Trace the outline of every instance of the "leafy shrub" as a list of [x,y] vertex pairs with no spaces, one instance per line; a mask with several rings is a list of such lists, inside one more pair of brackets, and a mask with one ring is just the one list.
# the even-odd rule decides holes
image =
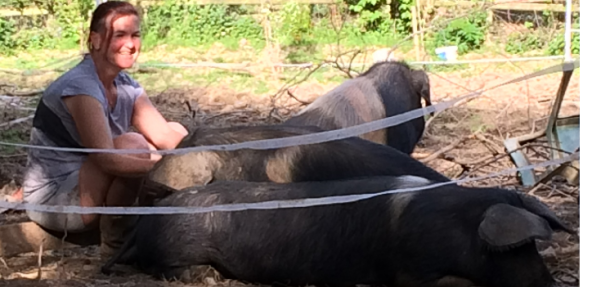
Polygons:
[[[546,50],[546,54],[551,55],[561,55],[564,53],[565,45],[564,33],[557,33],[557,35],[552,39],[548,45]],[[578,55],[580,54],[580,33],[572,33],[571,38],[571,53]],[[576,14],[572,23],[572,29],[580,29],[580,17]],[[562,27],[565,28],[564,24]],[[564,31],[562,28],[562,32]]]
[[22,29],[14,34],[14,46],[18,49],[36,49],[49,48],[54,46],[53,36],[46,30],[38,27],[34,27],[29,29]]
[[456,45],[458,48],[458,54],[461,55],[473,50],[479,49],[484,42],[487,29],[487,21],[486,23],[487,16],[485,12],[478,12],[468,17],[455,19],[448,23],[446,27],[435,34],[435,46],[445,46]]
[[394,20],[395,28],[398,33],[406,34],[412,31],[412,18],[411,7],[415,5],[414,0],[398,0],[396,7],[396,12],[394,16]]
[[274,37],[277,38],[282,45],[287,45],[300,44],[307,41],[310,37],[310,33],[312,26],[310,14],[311,14],[310,5],[289,2],[282,6],[278,12],[271,15]]
[[16,32],[16,28],[13,21],[4,19],[5,18],[0,18],[0,53],[3,54],[13,55],[16,45],[13,39],[13,36]]
[[545,42],[540,36],[538,32],[533,29],[533,24],[530,22],[525,22],[525,27],[528,31],[524,33],[517,32],[511,33],[507,39],[505,47],[505,51],[512,54],[521,54],[529,51],[543,49]]
[[544,43],[541,38],[534,34],[512,33],[508,38],[508,40],[505,46],[505,51],[512,54],[522,54],[522,53],[534,50],[543,49]]
[[356,20],[356,23],[359,28],[359,33],[370,31],[384,32],[386,27],[387,32],[394,22],[390,20],[390,16],[385,9],[384,10],[386,1],[382,0],[360,0],[354,4],[349,6],[349,9],[357,14],[358,16]]
[[253,18],[239,14],[240,10],[232,9],[227,5],[220,5],[216,4],[206,5],[195,5],[179,3],[179,1],[166,0],[162,5],[152,6],[146,13],[147,17],[142,24],[146,34],[151,34],[157,39],[173,38],[193,44],[200,44],[207,43],[224,38],[230,37],[258,38],[262,37],[262,28]]

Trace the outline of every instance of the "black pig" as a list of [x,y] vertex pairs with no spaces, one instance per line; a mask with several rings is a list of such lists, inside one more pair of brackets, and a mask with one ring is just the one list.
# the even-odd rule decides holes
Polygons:
[[[260,182],[269,181],[281,183],[290,182],[344,179],[361,176],[386,175],[415,175],[442,182],[451,180],[408,155],[393,148],[355,137],[315,144],[302,145],[283,148],[262,150],[244,149],[233,151],[212,151],[192,152],[176,155],[166,155],[157,163],[148,176],[149,181],[160,183],[177,190],[196,185],[204,185],[217,180],[235,180]],[[322,131],[319,127],[306,126],[266,125],[264,126],[249,126],[225,128],[201,128],[194,131],[179,144],[178,148],[223,144],[228,144],[309,134]]]
[[[339,86],[317,99],[293,117],[284,122],[291,125],[314,125],[326,130],[333,130],[357,125],[404,113],[415,109],[422,108],[421,99],[423,98],[427,106],[431,105],[429,76],[422,70],[412,70],[405,62],[377,62],[365,72],[353,79],[347,80]],[[422,136],[425,128],[425,121],[423,116],[391,127],[360,135],[364,139],[393,147],[407,154],[411,154]]]
[[[514,287],[551,287],[554,281],[535,245],[535,239],[550,240],[553,230],[573,231],[558,219],[554,213],[538,200],[519,192],[494,188],[467,188],[452,184],[418,191],[382,195],[354,202],[310,207],[175,215],[142,215],[135,232],[116,256],[103,266],[103,272],[108,272],[111,265],[121,260],[133,263],[146,273],[159,277],[176,278],[189,266],[210,265],[227,278],[262,284],[350,286],[357,284],[417,287],[455,286]],[[294,200],[329,196],[374,193],[387,190],[428,185],[428,180],[412,176],[395,177],[369,177],[337,181],[285,183],[222,181],[205,186],[184,189],[158,202],[158,206],[206,206],[279,200]]]

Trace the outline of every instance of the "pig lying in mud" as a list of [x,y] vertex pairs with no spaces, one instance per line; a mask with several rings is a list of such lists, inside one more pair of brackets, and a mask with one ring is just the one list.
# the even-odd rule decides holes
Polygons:
[[[414,175],[440,182],[450,181],[448,178],[413,158],[393,148],[356,137],[320,143],[265,150],[242,149],[234,151],[211,151],[193,152],[176,155],[165,155],[155,166],[147,177],[149,182],[153,181],[177,190],[197,185],[203,185],[219,180],[235,180],[261,182],[269,181],[278,183],[345,179],[362,176],[387,175]],[[267,125],[224,128],[201,128],[194,131],[179,144],[178,148],[208,145],[228,144],[309,134],[322,131],[319,127],[307,126]]]
[[[456,286],[513,287],[552,287],[554,281],[535,245],[535,239],[549,240],[554,230],[574,233],[546,206],[534,198],[518,192],[494,188],[468,188],[450,184],[417,191],[382,195],[354,202],[309,207],[174,215],[155,215],[141,216],[134,234],[128,239],[118,254],[102,267],[107,274],[113,264],[119,262],[133,263],[144,272],[160,278],[178,278],[188,266],[210,265],[226,278],[261,284],[286,284],[290,286],[351,286],[358,284],[416,287]],[[365,177],[351,180],[287,183],[224,181],[182,190],[158,202],[157,206],[209,206],[222,204],[247,203],[275,200],[292,200],[330,196],[375,193],[387,190],[429,185],[433,181],[413,176],[394,177]]]

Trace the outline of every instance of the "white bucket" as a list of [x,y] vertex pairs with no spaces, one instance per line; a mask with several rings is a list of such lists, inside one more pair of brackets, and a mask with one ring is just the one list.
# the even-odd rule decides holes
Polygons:
[[439,58],[445,61],[454,61],[456,60],[458,55],[457,56],[458,47],[456,46],[448,46],[444,47],[440,47],[435,49],[435,51]]

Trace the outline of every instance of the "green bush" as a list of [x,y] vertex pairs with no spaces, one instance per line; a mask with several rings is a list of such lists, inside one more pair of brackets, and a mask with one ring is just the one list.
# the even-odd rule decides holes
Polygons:
[[296,3],[294,2],[289,2],[282,6],[278,12],[271,15],[273,33],[273,37],[279,40],[280,44],[289,46],[290,45],[296,45],[301,44],[310,40],[312,24],[311,19],[311,12],[310,5]]
[[384,9],[385,7],[386,1],[382,0],[360,0],[356,3],[349,6],[349,9],[357,14],[357,18],[355,24],[359,27],[358,31],[362,33],[370,31],[384,32],[386,27],[387,32],[389,30],[393,23],[388,12]]
[[143,29],[145,34],[153,36],[152,38],[164,40],[172,38],[188,44],[203,44],[230,37],[241,37],[250,39],[255,38],[262,38],[262,28],[253,18],[240,14],[241,9],[232,9],[227,5],[192,5],[179,3],[179,1],[167,0],[161,5],[157,6],[153,6],[146,12],[143,24]]
[[[340,0],[338,14],[345,19],[342,27],[333,27],[330,21],[330,4],[304,4],[287,2],[277,11],[272,11],[266,15],[271,20],[273,37],[288,54],[288,62],[303,62],[312,60],[319,52],[319,45],[339,43],[343,48],[377,45],[392,45],[411,33],[411,9],[417,0],[390,0],[364,0]],[[260,22],[252,13],[262,9],[260,5],[224,5],[220,4],[202,5],[193,4],[186,0],[163,0],[143,11],[142,31],[144,42],[147,47],[157,44],[192,46],[208,44],[218,41],[229,47],[238,48],[240,39],[244,38],[258,48],[264,44],[264,31]],[[95,0],[0,0],[0,7],[7,7],[20,11],[27,7],[36,6],[50,12],[47,17],[29,17],[27,21],[15,21],[0,17],[0,54],[14,54],[17,50],[55,48],[74,48],[87,36],[90,12],[95,8]],[[466,17],[439,24],[439,20],[430,24],[443,27],[428,33],[425,37],[425,45],[434,56],[434,48],[440,46],[457,45],[459,55],[481,48],[488,32],[486,11],[479,11]],[[506,40],[505,50],[509,53],[519,54],[527,51],[544,49],[547,54],[554,55],[563,54],[563,33],[558,32],[554,37],[544,31],[527,27],[532,33],[512,34]],[[555,14],[544,11],[541,23],[549,29],[556,24]],[[580,33],[574,33],[572,39],[572,53],[579,54]],[[579,15],[575,14],[573,28],[579,28]]]
[[478,12],[465,18],[460,18],[450,21],[446,27],[435,33],[434,45],[437,47],[455,45],[458,47],[458,54],[461,55],[473,50],[480,49],[483,43],[484,43],[487,30],[487,14],[484,12]]
[[529,22],[525,22],[525,27],[527,30],[527,32],[517,32],[511,33],[507,39],[506,43],[504,48],[506,52],[513,54],[521,54],[525,52],[542,49],[545,43],[539,32],[533,29],[533,23]]
[[16,28],[13,21],[4,19],[5,18],[0,18],[0,53],[3,54],[13,55],[15,53],[14,50],[16,46],[13,36],[16,32]]
[[[564,29],[565,25],[563,25],[561,31],[562,33],[558,33],[550,42],[547,47],[546,52],[547,55],[563,55],[565,47]],[[580,33],[574,32],[571,36],[571,53],[578,55],[580,54]],[[572,29],[580,29],[580,17],[576,14],[572,23]]]
[[29,29],[23,29],[14,34],[14,44],[16,48],[21,50],[28,49],[32,49],[53,48],[55,44],[53,37],[47,30],[38,27],[34,27]]
[[400,0],[396,2],[396,6],[395,13],[392,13],[394,21],[396,32],[403,34],[409,34],[412,30],[412,16],[411,9],[415,4],[415,0]]
[[512,54],[521,54],[529,51],[542,49],[544,45],[543,41],[538,35],[534,34],[512,33],[508,38],[508,40],[505,46],[505,51]]

